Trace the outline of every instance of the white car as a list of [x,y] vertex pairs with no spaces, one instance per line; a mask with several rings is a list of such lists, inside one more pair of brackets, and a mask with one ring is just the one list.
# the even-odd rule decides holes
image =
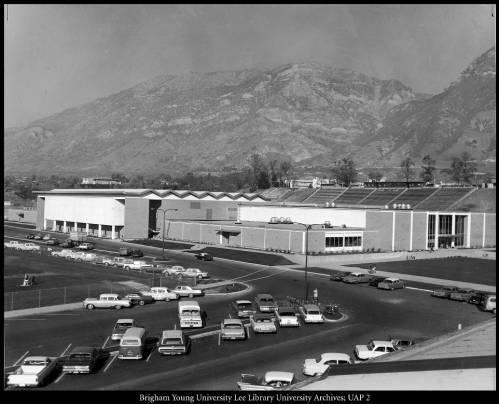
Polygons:
[[97,260],[98,259],[98,255],[94,253],[89,253],[81,251],[82,252],[74,252],[74,254],[69,256],[76,261],[87,262],[93,262]]
[[171,292],[175,293],[180,297],[187,297],[192,298],[195,296],[203,296],[204,294],[203,290],[197,289],[193,289],[192,287],[185,285],[178,285],[173,289],[172,288]]
[[7,376],[7,386],[32,387],[40,386],[44,384],[49,376],[56,370],[57,362],[57,358],[51,358],[43,356],[32,356],[24,359],[21,365],[12,373]]
[[40,246],[34,243],[33,243],[27,242],[29,243],[24,243],[19,245],[16,249],[24,251],[41,251],[41,250]]
[[240,319],[235,319],[229,318],[231,319],[224,319],[221,324],[220,335],[222,339],[237,340],[246,340],[246,331],[244,325]]
[[356,356],[359,360],[366,360],[378,357],[395,351],[396,350],[391,341],[372,340],[366,345],[356,345],[354,352]]
[[123,269],[126,270],[136,270],[140,271],[148,269],[153,267],[153,265],[148,262],[144,260],[133,260],[132,262],[123,264]]
[[276,318],[279,326],[284,327],[297,327],[301,325],[295,311],[292,307],[278,307],[276,310]]
[[310,376],[319,376],[323,374],[328,370],[330,366],[334,365],[345,364],[352,364],[352,362],[349,355],[342,353],[323,353],[318,362],[314,359],[306,359],[303,366],[303,374]]
[[324,318],[322,314],[321,314],[318,306],[311,304],[307,304],[299,308],[300,313],[305,323],[322,323],[324,322]]
[[148,290],[142,290],[141,292],[142,294],[152,296],[154,300],[161,301],[163,301],[178,300],[179,296],[178,294],[172,291],[165,287],[153,287]]
[[176,266],[167,266],[163,273],[166,276],[174,276],[185,271],[185,269],[184,267],[179,265],[174,265]]
[[250,324],[254,333],[276,333],[277,329],[274,320],[270,314],[258,313],[250,316]]
[[85,250],[90,250],[94,249],[94,245],[91,243],[83,242],[85,243],[82,243],[77,246],[76,245],[76,249]]
[[184,271],[180,272],[177,274],[177,278],[181,279],[184,278],[195,278],[200,279],[207,278],[209,273],[205,272],[204,272],[197,268],[188,268]]
[[9,248],[13,248],[18,249],[18,246],[19,248],[21,244],[25,244],[18,241],[12,240],[4,242],[4,247]]
[[51,254],[52,256],[63,257],[63,258],[70,257],[74,255],[74,251],[73,251],[69,249],[61,249],[63,250],[52,251]]
[[295,382],[294,374],[290,372],[274,371],[265,372],[265,377],[258,377],[252,374],[241,374],[241,382],[237,382],[239,389],[243,391],[269,391],[278,390],[287,387]]

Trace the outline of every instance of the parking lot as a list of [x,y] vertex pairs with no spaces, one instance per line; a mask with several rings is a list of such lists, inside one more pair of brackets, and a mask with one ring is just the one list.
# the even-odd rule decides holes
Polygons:
[[[210,262],[199,262],[190,254],[177,253],[171,260],[186,267],[195,266],[220,279],[237,279],[250,285],[252,289],[235,295],[222,295],[207,296],[196,299],[207,314],[206,323],[204,329],[187,332],[204,335],[193,340],[192,352],[187,356],[161,357],[154,348],[143,361],[123,361],[110,354],[96,374],[88,376],[62,375],[44,388],[48,390],[128,389],[181,390],[234,390],[241,373],[262,373],[269,370],[293,371],[299,379],[305,379],[300,370],[306,358],[318,358],[322,352],[340,352],[352,354],[353,345],[366,343],[372,338],[385,339],[391,334],[403,334],[415,338],[426,339],[456,330],[459,324],[463,327],[491,318],[491,314],[480,311],[476,306],[431,297],[428,292],[408,289],[385,291],[368,286],[331,282],[328,275],[309,274],[309,291],[317,289],[320,302],[337,304],[348,317],[345,321],[335,323],[309,324],[296,328],[278,328],[277,334],[255,335],[251,332],[246,341],[220,341],[217,332],[223,319],[229,317],[231,300],[243,298],[253,299],[257,293],[270,293],[278,300],[285,300],[287,296],[304,297],[305,287],[303,272],[216,259]],[[120,310],[76,310],[58,313],[33,315],[5,320],[5,364],[12,365],[25,355],[59,356],[69,346],[85,345],[110,348],[109,337],[114,324],[118,318],[133,318],[148,330],[151,341],[158,338],[163,330],[178,326],[177,303],[172,301]],[[75,271],[73,265],[83,265],[78,271],[89,271],[90,276],[110,276],[108,270],[85,264],[68,263],[61,260],[60,273]],[[136,279],[140,274],[116,270],[116,279]],[[39,269],[43,272],[52,271],[52,263],[43,261],[45,266]],[[75,282],[88,278],[74,274]],[[34,256],[33,269],[39,256]]]

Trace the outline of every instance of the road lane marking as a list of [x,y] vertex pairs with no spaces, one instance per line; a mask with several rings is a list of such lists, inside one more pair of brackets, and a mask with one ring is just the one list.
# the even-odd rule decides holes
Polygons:
[[110,337],[108,336],[105,341],[101,347],[101,349],[105,349],[104,348],[106,345]]
[[218,333],[218,346],[222,345],[221,344],[221,333]]
[[408,289],[417,290],[429,292],[433,292],[433,290],[431,290],[419,288],[411,287],[407,286],[404,288]]
[[58,383],[66,374],[67,373],[62,372],[60,376],[54,381],[54,383]]
[[116,353],[111,353],[111,357],[112,355],[113,357],[111,360],[106,366],[103,371],[106,372],[115,359],[118,357],[118,351],[114,352]]
[[17,366],[25,357],[29,352],[29,350],[25,352],[12,366]]
[[153,348],[149,354],[146,360],[147,363],[151,357],[153,352],[154,352],[155,348],[153,346]]
[[71,342],[66,348],[61,354],[62,355],[58,355],[61,357],[65,356],[65,355],[71,346],[72,344]]

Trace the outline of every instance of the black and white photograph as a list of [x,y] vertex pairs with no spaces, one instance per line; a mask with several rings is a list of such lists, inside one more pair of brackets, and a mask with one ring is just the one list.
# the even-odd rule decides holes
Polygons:
[[128,392],[114,398],[138,403],[195,403],[382,402],[380,393],[496,391],[496,4],[3,4],[4,47],[4,390],[14,398],[27,392]]

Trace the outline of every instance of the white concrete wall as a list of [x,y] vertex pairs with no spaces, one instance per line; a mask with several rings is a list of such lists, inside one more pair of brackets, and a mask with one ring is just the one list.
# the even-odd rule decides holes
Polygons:
[[239,205],[239,212],[240,215],[239,220],[244,221],[259,221],[268,222],[271,217],[290,217],[292,221],[308,224],[321,224],[329,220],[333,226],[340,226],[344,224],[348,227],[354,227],[365,228],[366,224],[366,211],[362,210],[331,208],[297,207],[271,206],[256,206]]
[[57,220],[74,221],[82,223],[90,223],[120,226],[124,226],[125,206],[113,197],[74,196],[58,195],[46,195],[45,200],[45,219],[52,220]]

